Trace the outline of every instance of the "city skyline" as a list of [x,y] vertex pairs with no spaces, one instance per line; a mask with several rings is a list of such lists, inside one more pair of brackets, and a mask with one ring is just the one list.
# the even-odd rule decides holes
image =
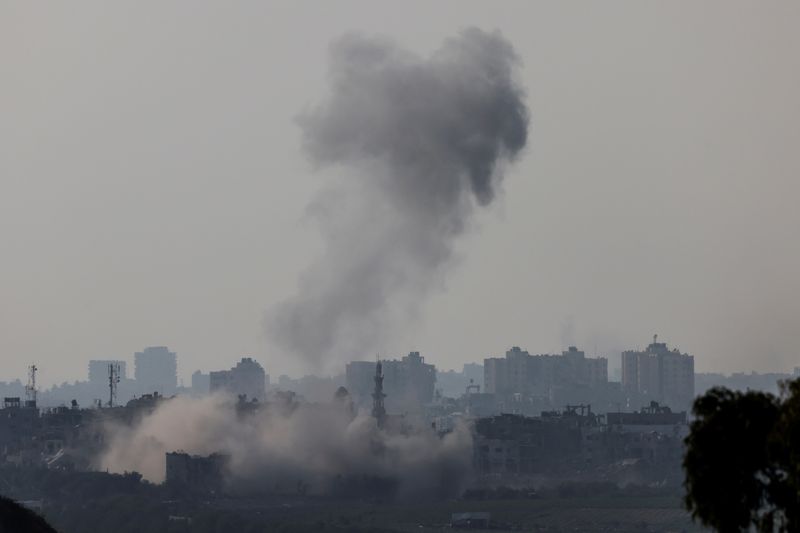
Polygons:
[[[73,382],[42,383],[40,366],[30,365],[25,377],[0,377],[0,386],[7,396],[21,395],[26,381],[30,384],[32,367],[36,366],[36,388],[46,407],[65,405],[78,398],[81,405],[107,404],[111,366],[116,376],[115,401],[124,403],[139,396],[155,392],[165,397],[188,394],[192,396],[223,392],[264,400],[269,392],[290,391],[315,402],[326,402],[336,387],[346,386],[351,396],[359,403],[370,398],[374,365],[378,360],[384,363],[391,406],[401,405],[411,396],[423,400],[419,405],[430,403],[436,397],[459,398],[472,387],[496,397],[497,407],[502,410],[503,398],[522,393],[538,397],[549,397],[553,407],[578,402],[602,404],[615,396],[614,406],[624,395],[627,408],[635,408],[638,402],[657,401],[663,404],[688,407],[694,397],[716,385],[777,392],[780,382],[798,375],[800,366],[773,373],[696,371],[694,355],[668,343],[657,341],[659,335],[653,335],[652,342],[642,349],[638,345],[614,355],[590,354],[573,345],[559,353],[533,352],[515,346],[475,361],[465,361],[457,368],[444,368],[426,360],[426,355],[414,350],[402,357],[386,354],[369,359],[353,359],[327,375],[306,374],[289,376],[276,367],[265,367],[256,359],[244,355],[230,368],[191,369],[191,377],[187,381],[180,377],[180,357],[167,346],[150,346],[133,354],[132,372],[128,376],[126,359],[87,360],[88,373]],[[555,394],[553,386],[561,391]]]
[[783,371],[795,365],[794,333],[800,311],[799,253],[792,245],[800,161],[795,150],[800,113],[793,96],[798,90],[796,6],[786,3],[760,7],[747,4],[567,6],[515,4],[515,8],[461,2],[436,6],[422,19],[406,8],[352,3],[309,22],[302,7],[197,5],[191,12],[163,5],[155,18],[145,6],[50,6],[55,16],[41,17],[42,6],[20,4],[0,17],[0,60],[8,72],[0,100],[5,127],[0,130],[0,157],[4,162],[0,223],[5,260],[0,267],[0,374],[21,377],[31,360],[40,364],[45,384],[51,375],[77,380],[87,358],[117,358],[151,344],[172,346],[199,368],[229,368],[241,354],[286,367],[290,375],[311,371],[275,347],[263,326],[268,312],[294,292],[300,272],[322,252],[320,232],[308,219],[315,195],[336,179],[336,170],[315,172],[305,157],[296,116],[325,97],[329,45],[350,31],[387,37],[425,58],[448,36],[471,26],[500,31],[515,47],[531,113],[529,144],[507,173],[498,197],[454,243],[455,259],[406,325],[398,325],[376,351],[397,354],[417,349],[447,368],[468,354],[475,361],[507,343],[555,353],[573,344],[603,355],[645,343],[652,331],[701,355],[698,371]]
[[[347,365],[352,362],[373,362],[377,360],[390,360],[401,357],[408,353],[421,353],[435,365],[437,372],[460,372],[464,365],[481,365],[490,358],[502,357],[507,350],[522,350],[533,355],[557,355],[579,348],[589,359],[601,358],[607,361],[607,375],[609,381],[621,381],[623,377],[624,356],[630,352],[647,352],[650,341],[625,347],[617,352],[600,353],[587,346],[569,345],[559,350],[533,349],[532,345],[520,343],[510,343],[487,354],[454,362],[451,366],[440,365],[435,355],[421,350],[408,350],[390,354],[375,354],[356,357],[331,368],[329,373],[300,372],[294,373],[281,368],[280,364],[274,365],[267,359],[255,357],[251,354],[226,354],[218,359],[217,366],[203,367],[193,366],[192,357],[182,358],[180,350],[168,346],[152,345],[137,348],[129,354],[117,354],[104,358],[87,358],[80,363],[80,370],[74,379],[55,377],[37,361],[30,361],[25,364],[22,375],[0,375],[0,382],[26,381],[30,364],[37,364],[37,382],[41,391],[65,383],[92,381],[92,373],[99,375],[101,365],[106,373],[108,363],[120,363],[122,378],[135,379],[132,370],[136,368],[135,361],[141,350],[169,350],[176,358],[176,386],[191,387],[192,379],[196,372],[206,373],[224,370],[250,358],[262,364],[267,373],[277,383],[278,376],[286,376],[294,379],[306,376],[326,378],[345,375]],[[747,374],[790,374],[800,367],[800,361],[793,365],[764,371],[753,367],[733,369],[708,368],[705,364],[695,369],[695,373],[728,375]],[[673,343],[657,334],[648,339],[653,343],[655,336],[662,340],[662,344],[678,349],[684,348],[678,343]],[[697,363],[704,361],[702,355]],[[126,367],[130,369],[126,377]]]
[[615,532],[800,530],[800,356],[795,335],[800,325],[800,209],[800,58],[800,3],[711,0],[702,3],[617,0],[591,3],[481,0],[192,2],[11,2],[0,6],[0,530],[85,533],[248,531],[437,532],[448,530]]

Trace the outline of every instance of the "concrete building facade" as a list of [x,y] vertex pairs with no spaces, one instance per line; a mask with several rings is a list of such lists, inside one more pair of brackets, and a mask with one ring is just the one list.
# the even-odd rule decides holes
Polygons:
[[[436,380],[436,369],[434,365],[426,363],[423,357],[417,352],[411,352],[400,360],[387,360],[381,361],[382,365],[384,391],[387,395],[386,402],[386,409],[391,413],[418,412],[423,406],[432,402]],[[372,400],[371,396],[374,386],[376,362],[357,361],[346,364],[346,378],[347,388],[356,403],[361,406],[369,405]]]
[[501,403],[509,404],[511,402],[535,405],[542,407],[563,402],[588,400],[596,392],[604,390],[608,383],[608,367],[606,358],[587,358],[584,352],[573,346],[559,355],[533,355],[516,346],[508,350],[503,358],[488,358],[484,360],[484,392],[496,395]]
[[626,351],[622,353],[622,387],[632,405],[654,401],[678,411],[689,409],[694,398],[694,357],[675,349],[669,350],[666,343],[658,343],[655,335],[654,340],[644,351]]
[[224,474],[231,457],[221,454],[213,454],[206,456],[190,455],[180,451],[166,453],[165,467],[165,483],[183,486],[191,486],[192,490],[211,491],[219,491],[223,486]]
[[121,381],[127,379],[126,362],[121,360],[90,360],[88,364],[88,381],[93,386],[108,386],[109,372],[109,365],[118,365],[119,371],[119,377]]
[[177,387],[177,358],[176,353],[171,351],[165,346],[146,347],[142,352],[137,352],[134,357],[135,371],[135,379],[140,393],[148,393],[157,392],[162,395],[173,395]]
[[215,371],[209,372],[209,389],[210,393],[223,392],[238,396],[244,395],[249,399],[256,399],[263,402],[266,398],[266,373],[261,365],[251,357],[244,357],[231,370]]
[[201,372],[200,370],[196,370],[191,377],[191,390],[193,395],[198,396],[202,396],[208,394],[210,391],[210,374]]

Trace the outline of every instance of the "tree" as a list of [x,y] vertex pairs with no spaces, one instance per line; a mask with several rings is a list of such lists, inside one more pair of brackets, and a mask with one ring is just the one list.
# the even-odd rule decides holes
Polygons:
[[50,533],[56,533],[54,529],[40,516],[34,512],[18,504],[6,497],[0,496],[0,531],[5,532]]
[[737,392],[721,388],[713,388],[695,401],[693,408],[695,419],[691,424],[684,461],[686,497],[684,502],[696,520],[723,533],[745,531],[752,527],[759,531],[800,531],[800,379],[783,384],[780,397],[759,391]]

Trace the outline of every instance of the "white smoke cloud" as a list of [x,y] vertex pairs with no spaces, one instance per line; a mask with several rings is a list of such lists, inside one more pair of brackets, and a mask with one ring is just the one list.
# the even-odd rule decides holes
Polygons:
[[472,441],[470,430],[464,425],[442,438],[427,430],[397,435],[378,430],[374,419],[365,415],[352,416],[342,405],[304,404],[290,411],[273,404],[264,404],[256,414],[238,417],[234,404],[224,397],[215,395],[200,399],[179,397],[164,402],[154,411],[131,425],[115,424],[107,426],[107,449],[100,458],[98,467],[111,472],[138,471],[147,480],[158,483],[165,479],[165,453],[180,450],[191,454],[206,455],[219,452],[230,456],[229,480],[233,483],[271,489],[278,486],[294,486],[300,481],[309,485],[311,491],[324,492],[336,476],[378,476],[397,481],[399,495],[441,494],[443,490],[456,491],[471,471]]

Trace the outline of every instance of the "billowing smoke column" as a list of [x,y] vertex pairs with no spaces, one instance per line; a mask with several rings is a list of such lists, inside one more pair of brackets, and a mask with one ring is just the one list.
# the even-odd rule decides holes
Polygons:
[[330,74],[331,90],[328,100],[299,118],[306,152],[317,168],[333,167],[337,178],[314,202],[310,211],[319,220],[325,241],[324,256],[301,277],[297,295],[273,309],[267,324],[271,337],[291,353],[302,356],[308,365],[371,353],[390,326],[394,328],[412,318],[422,297],[443,280],[443,271],[451,259],[454,238],[463,233],[476,206],[488,206],[495,197],[505,163],[514,159],[526,144],[528,115],[523,92],[514,79],[518,61],[511,45],[499,34],[469,29],[448,40],[429,58],[420,58],[387,41],[350,35],[332,45]]
[[231,401],[221,396],[210,396],[202,399],[179,397],[165,401],[153,412],[130,424],[109,424],[105,426],[107,448],[98,461],[98,468],[114,472],[137,471],[150,481],[161,482],[165,477],[165,453],[179,450],[198,455],[221,453],[230,457],[230,468],[226,479],[231,490],[255,488],[262,490],[296,490],[298,483],[304,483],[312,493],[327,493],[336,489],[331,485],[344,476],[353,479],[376,477],[396,482],[395,496],[400,498],[456,495],[471,472],[472,438],[467,426],[460,426],[442,438],[427,429],[395,433],[378,430],[375,419],[367,415],[354,416],[346,405],[336,402],[329,404],[302,404],[287,410],[286,405],[264,404],[255,412],[240,417]]

